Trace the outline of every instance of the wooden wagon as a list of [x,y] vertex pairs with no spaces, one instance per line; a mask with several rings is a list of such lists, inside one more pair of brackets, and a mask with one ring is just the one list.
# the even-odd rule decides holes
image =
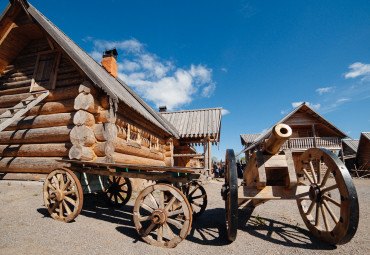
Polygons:
[[177,246],[187,236],[191,228],[193,218],[203,213],[207,204],[207,196],[203,187],[198,183],[198,179],[202,170],[193,168],[155,166],[109,163],[96,163],[73,160],[64,160],[72,167],[55,169],[45,178],[43,196],[44,202],[51,216],[58,221],[69,222],[78,216],[82,209],[84,193],[88,193],[102,191],[109,206],[124,206],[130,199],[132,192],[130,178],[137,178],[151,180],[157,183],[148,186],[140,192],[135,201],[133,213],[133,218],[136,230],[143,240],[152,245],[169,248]]
[[225,182],[221,192],[222,196],[225,202],[227,238],[231,241],[235,241],[237,234],[238,208],[253,208],[264,203],[269,200],[296,200],[299,211],[305,224],[314,236],[330,244],[343,244],[350,241],[356,232],[359,220],[359,208],[357,194],[350,175],[343,162],[333,153],[326,149],[312,148],[305,151],[299,158],[293,159],[291,149],[281,150],[281,146],[292,134],[291,128],[285,124],[278,124],[264,134],[253,144],[248,149],[252,148],[252,154],[244,170],[242,183],[238,184],[234,150],[227,150],[226,158]]

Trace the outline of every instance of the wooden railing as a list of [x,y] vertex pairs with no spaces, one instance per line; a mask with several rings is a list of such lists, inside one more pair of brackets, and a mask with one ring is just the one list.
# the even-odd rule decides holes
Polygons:
[[285,142],[281,148],[284,149],[301,149],[316,148],[314,147],[321,148],[340,149],[341,147],[341,142],[340,138],[334,137],[304,137],[300,138],[292,138]]

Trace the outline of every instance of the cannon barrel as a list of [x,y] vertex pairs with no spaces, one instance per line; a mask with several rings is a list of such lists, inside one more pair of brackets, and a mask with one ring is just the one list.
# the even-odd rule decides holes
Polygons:
[[289,125],[283,124],[277,124],[272,128],[272,132],[270,137],[266,143],[264,147],[264,152],[270,154],[277,154],[280,150],[280,148],[285,142],[287,140],[291,137],[292,133],[292,130]]

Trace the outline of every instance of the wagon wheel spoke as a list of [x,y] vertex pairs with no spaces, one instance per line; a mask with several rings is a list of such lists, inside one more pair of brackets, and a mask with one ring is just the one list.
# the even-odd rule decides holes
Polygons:
[[157,240],[158,242],[162,242],[163,238],[163,226],[159,226],[157,229]]
[[59,202],[59,217],[62,218],[63,218],[63,203],[61,202]]
[[199,195],[191,198],[193,199],[193,200],[201,198],[205,198],[207,196],[205,195]]
[[334,204],[335,205],[339,207],[341,206],[341,204],[335,200],[326,195],[323,195],[323,197],[325,200],[323,201],[327,200]]
[[172,206],[176,199],[177,198],[173,196],[168,203],[164,209],[167,213]]
[[75,195],[76,193],[76,191],[72,190],[68,191],[65,191],[64,194],[65,196],[70,195]]
[[147,221],[151,219],[151,216],[140,216],[142,217],[138,217],[138,218],[140,222]]
[[314,202],[316,201],[312,201],[306,213],[307,214],[311,214],[312,211],[316,203]]
[[199,186],[198,186],[192,190],[189,194],[188,196],[191,197],[196,191],[197,190],[199,189]]
[[184,224],[180,224],[182,223],[174,219],[168,218],[167,217],[167,222],[170,223],[175,226],[179,229],[181,229],[183,225]]
[[156,200],[152,194],[150,193],[149,192],[148,197],[153,205],[154,205],[154,208],[158,208],[158,204]]
[[315,172],[315,170],[313,166],[312,160],[310,160],[309,163],[313,179],[314,183],[317,183],[317,178]]
[[337,184],[330,186],[323,189],[320,191],[323,193],[333,190],[338,188],[338,184]]
[[331,172],[330,169],[327,169],[327,170],[320,185],[320,187],[326,186],[325,185],[329,177]]
[[72,212],[70,208],[64,200],[63,199],[63,203],[62,201],[64,208],[65,208],[68,215],[70,215]]
[[47,186],[51,191],[52,192],[56,192],[56,189],[49,183],[48,182]]
[[118,200],[117,193],[114,194],[114,199],[115,203],[118,203]]
[[124,200],[123,196],[119,193],[117,193],[118,197],[122,200],[120,201],[124,201]]
[[76,201],[71,198],[67,196],[65,196],[64,199],[74,206],[76,206]]
[[54,212],[57,207],[58,206],[60,202],[58,201],[56,201],[52,207],[51,210],[52,211]]
[[180,214],[184,212],[182,208],[180,209],[168,212],[167,215],[169,217]]
[[301,170],[305,173],[304,174],[311,184],[314,184],[314,181],[313,180],[305,168],[304,168]]
[[142,203],[141,206],[143,208],[151,213],[155,210],[154,209],[146,204],[144,203]]
[[176,236],[173,232],[169,225],[165,222],[163,225],[166,229],[169,235],[170,235],[170,239],[172,239],[176,237]]
[[322,167],[322,159],[320,159],[318,163],[319,164],[318,167],[318,179],[317,183],[320,184],[321,183],[321,179]]
[[59,182],[56,176],[54,175],[52,178],[56,187],[57,190],[59,190]]
[[323,203],[325,207],[329,213],[333,220],[336,224],[339,222],[337,218],[333,212],[331,208],[328,203],[324,200],[323,199]]
[[68,179],[65,185],[63,190],[66,190],[70,187],[71,181],[68,177]]
[[315,220],[315,226],[319,226],[319,221],[320,217],[319,216],[320,208],[319,203],[316,203],[316,207]]
[[330,230],[329,225],[327,218],[327,216],[323,205],[321,204],[320,203],[321,212],[323,217],[324,223],[326,230],[327,231],[329,231]]

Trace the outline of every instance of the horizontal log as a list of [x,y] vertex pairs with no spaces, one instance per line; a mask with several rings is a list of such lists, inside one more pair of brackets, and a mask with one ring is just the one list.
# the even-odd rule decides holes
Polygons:
[[165,166],[165,165],[164,161],[160,160],[156,160],[147,158],[140,157],[126,154],[123,154],[115,152],[112,157],[116,163],[129,164],[147,165],[154,166]]
[[94,126],[94,133],[97,140],[102,141],[111,141],[117,138],[117,128],[115,124],[109,123],[100,123],[95,125]]
[[172,158],[165,158],[165,160],[164,161],[166,166],[172,166]]
[[75,70],[69,73],[65,73],[61,74],[58,73],[57,77],[57,81],[62,80],[73,79],[82,77],[81,76],[81,74]]
[[69,151],[69,158],[71,159],[75,159],[85,161],[89,161],[93,160],[96,156],[93,150],[89,147],[82,146],[77,144],[74,144]]
[[26,87],[13,88],[13,89],[0,90],[0,96],[4,95],[8,95],[24,93],[28,92],[30,90],[30,86],[26,86]]
[[93,149],[95,153],[98,157],[103,157],[107,156],[110,157],[114,154],[115,148],[114,143],[110,141],[106,142],[96,143]]
[[2,84],[1,87],[2,90],[8,89],[12,89],[21,87],[30,86],[31,82],[31,79],[29,79],[27,80],[20,81],[14,82],[7,82]]
[[6,144],[41,143],[65,142],[69,142],[69,135],[73,126],[62,126],[58,127],[39,128],[31,129],[27,129],[11,131],[4,131],[0,132],[0,144]]
[[72,79],[60,80],[56,81],[56,87],[62,87],[66,86],[77,85],[81,84],[84,80],[83,78],[76,78]]
[[75,67],[74,67],[70,65],[62,67],[60,67],[58,69],[58,75],[72,72],[76,71]]
[[[68,100],[62,100],[58,102],[51,102],[41,103],[38,105],[34,107],[28,112],[25,114],[29,116],[37,115],[41,115],[57,113],[73,112],[74,111],[74,99],[70,99]],[[4,113],[7,109],[8,108],[0,108],[0,114]]]
[[94,126],[95,122],[95,120],[94,115],[88,112],[83,110],[78,110],[80,111],[77,111],[73,118],[73,123],[76,125],[85,125],[90,127]]
[[74,106],[75,110],[83,110],[87,111],[91,113],[98,113],[100,109],[99,105],[100,105],[93,95],[89,94],[80,93],[75,99],[75,104]]
[[100,110],[95,116],[94,114],[96,123],[116,122],[117,126],[119,124],[116,121],[116,115],[112,113],[108,110]]
[[[150,148],[143,147],[139,148],[131,146],[124,140],[120,138],[117,138],[117,139],[113,141],[114,149],[115,152],[132,155],[140,157],[148,158],[163,161],[165,156],[161,153],[154,152],[149,149]],[[102,143],[96,144],[94,148],[95,153],[99,156],[103,156],[107,155],[105,151],[106,149],[106,143],[104,142]]]
[[3,173],[0,177],[1,180],[10,180],[29,181],[43,181],[46,179],[47,175],[48,174],[41,174],[23,173]]
[[172,152],[173,151],[167,151],[164,153],[165,157],[171,157],[173,155]]
[[86,80],[82,82],[79,87],[79,93],[90,94],[91,94],[96,97],[99,97],[99,93],[98,92],[91,82],[87,80]]
[[49,173],[56,168],[63,167],[69,167],[71,164],[56,161],[62,159],[62,157],[15,157],[17,158],[11,157],[4,157],[0,159],[0,172],[11,172],[34,173]]
[[68,156],[68,152],[71,145],[70,143],[47,143],[45,144],[24,144],[4,145],[0,145],[0,156],[3,157],[59,157]]
[[23,81],[31,79],[33,77],[31,77],[24,75],[20,75],[22,76],[10,77],[4,77],[0,78],[0,84],[3,83],[8,83],[12,82]]
[[[48,97],[43,100],[43,102],[58,101],[68,99],[76,98],[78,94],[78,90],[79,86],[68,86],[70,87],[59,88],[54,90],[49,93]],[[23,93],[21,94],[5,95],[1,97],[0,103],[0,107],[11,107],[15,105],[21,101],[21,100],[25,99],[31,95],[30,93]]]
[[70,139],[71,143],[75,145],[76,144],[83,146],[88,147],[92,146],[96,141],[93,130],[90,127],[82,125],[83,126],[74,126],[70,133]]
[[10,130],[25,129],[42,128],[46,127],[67,126],[73,124],[73,119],[74,113],[58,113],[56,114],[42,115],[30,116],[24,117],[8,126],[5,130],[9,131]]

